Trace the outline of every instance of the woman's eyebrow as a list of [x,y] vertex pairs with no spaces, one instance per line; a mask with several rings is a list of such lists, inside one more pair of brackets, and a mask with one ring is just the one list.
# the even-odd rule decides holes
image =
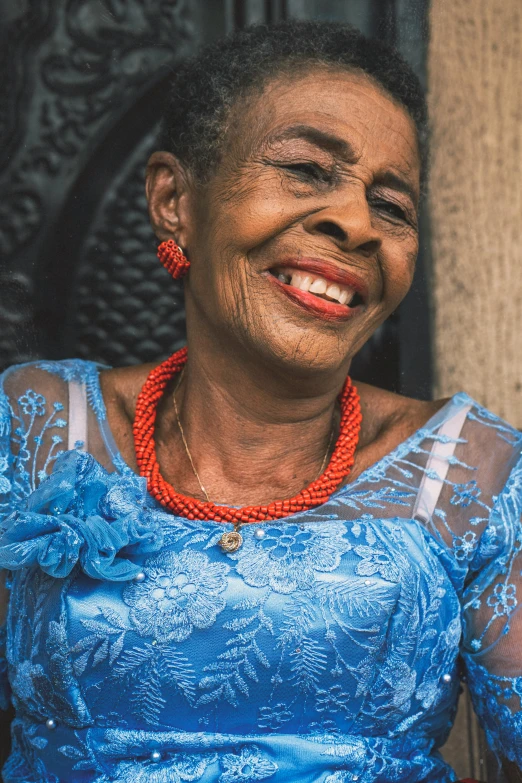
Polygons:
[[[345,161],[350,164],[355,164],[360,158],[351,144],[347,141],[330,133],[321,130],[313,126],[299,124],[290,126],[268,137],[268,143],[271,144],[291,139],[303,139]],[[407,179],[392,171],[387,171],[378,177],[374,184],[392,188],[408,196],[416,206],[419,197],[414,187],[409,183]]]
[[349,163],[355,163],[360,157],[349,142],[330,133],[321,130],[313,126],[299,124],[287,127],[283,130],[272,135],[267,139],[270,144],[275,142],[284,141],[290,139],[303,139],[333,154]]

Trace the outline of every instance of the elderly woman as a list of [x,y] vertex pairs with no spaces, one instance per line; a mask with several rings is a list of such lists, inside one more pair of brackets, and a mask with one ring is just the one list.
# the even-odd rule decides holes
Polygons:
[[417,211],[425,157],[425,108],[419,84],[399,55],[348,27],[324,23],[287,23],[272,28],[254,27],[219,42],[179,69],[168,101],[161,149],[148,162],[147,192],[161,259],[174,277],[184,277],[188,346],[159,365],[109,370],[85,361],[38,362],[10,369],[4,376],[1,404],[0,565],[8,571],[7,659],[13,709],[12,752],[4,769],[4,782],[128,783],[287,781],[302,783],[454,781],[456,776],[439,754],[454,716],[463,670],[490,743],[514,780],[522,763],[520,615],[516,613],[520,577],[521,435],[462,393],[446,401],[420,402],[350,381],[350,359],[409,291],[418,246]]

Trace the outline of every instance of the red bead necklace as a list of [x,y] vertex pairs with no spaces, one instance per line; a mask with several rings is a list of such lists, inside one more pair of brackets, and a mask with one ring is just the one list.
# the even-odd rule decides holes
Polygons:
[[156,455],[154,432],[158,404],[167,384],[176,373],[181,371],[187,360],[187,349],[183,348],[150,372],[137,400],[133,430],[137,462],[141,476],[146,477],[149,493],[162,505],[178,515],[190,519],[209,520],[232,523],[236,526],[256,522],[276,520],[323,504],[338,487],[352,468],[362,420],[359,396],[348,376],[339,397],[341,411],[340,432],[332,455],[324,472],[307,487],[288,500],[280,500],[261,506],[228,507],[188,497],[176,491],[161,475]]

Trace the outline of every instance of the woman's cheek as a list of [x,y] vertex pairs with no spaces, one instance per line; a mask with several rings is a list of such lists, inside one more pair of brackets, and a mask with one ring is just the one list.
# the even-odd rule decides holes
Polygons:
[[389,312],[393,311],[405,297],[412,284],[418,250],[418,240],[413,237],[386,251],[386,243],[381,250],[381,256],[384,275],[384,288]]
[[[307,211],[302,201],[297,200],[294,194],[286,192],[282,185],[280,177],[271,173],[263,172],[256,176],[250,176],[242,186],[233,188],[229,197],[213,204],[210,213],[214,215],[213,225],[216,233],[221,233],[224,239],[239,252],[248,253],[289,228],[305,215]],[[308,211],[314,209],[316,205],[311,204]]]

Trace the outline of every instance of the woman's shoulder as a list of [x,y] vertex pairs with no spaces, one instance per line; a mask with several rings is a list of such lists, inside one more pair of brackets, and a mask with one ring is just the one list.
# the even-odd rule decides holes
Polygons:
[[352,474],[352,480],[363,471],[392,452],[402,443],[406,441],[416,432],[422,428],[447,404],[448,400],[424,401],[408,397],[364,383],[357,382],[356,386],[359,393],[362,417],[361,430],[355,465]]
[[360,382],[356,384],[360,396],[361,410],[366,429],[365,437],[372,440],[380,434],[394,431],[407,437],[417,430],[421,428],[440,410],[449,402],[450,398],[434,400],[421,400],[396,393],[368,384]]
[[148,375],[157,363],[146,364],[103,370],[100,374],[100,387],[105,405],[108,426],[116,444],[118,450],[126,464],[133,470],[137,470],[132,430],[138,396]]
[[99,378],[104,367],[94,362],[77,359],[59,361],[37,361],[9,367],[0,377],[0,520],[15,509],[23,506],[26,500],[53,472],[58,459],[68,452],[85,451],[110,472],[122,470],[123,465],[113,441],[107,420],[107,413]]
[[99,378],[100,385],[108,412],[114,410],[118,411],[131,420],[134,416],[135,408],[138,395],[150,371],[157,366],[157,362],[116,368],[105,368],[100,371]]
[[25,363],[11,365],[0,374],[0,382],[3,393],[14,395],[25,387],[34,387],[40,390],[50,387],[57,388],[71,383],[84,384],[91,384],[103,366],[94,362],[81,359],[65,359],[63,360],[36,360]]
[[[152,365],[141,365],[114,369],[96,362],[80,359],[38,360],[9,367],[0,376],[0,439],[3,452],[20,451],[25,455],[29,452],[41,451],[41,438],[67,441],[72,411],[78,417],[89,416],[89,427],[99,427],[108,438],[115,434],[119,445],[128,441],[132,433],[132,424],[137,396]],[[128,455],[132,463],[133,449]],[[118,437],[121,431],[123,438]]]
[[10,366],[0,376],[0,419],[3,431],[9,426],[21,427],[24,421],[42,420],[61,411],[67,412],[74,389],[80,387],[81,393],[89,403],[99,421],[104,418],[104,407],[99,384],[99,372],[102,365],[81,359],[67,359],[62,361],[40,360]]
[[427,427],[436,428],[452,417],[463,414],[468,423],[474,422],[476,429],[482,429],[485,435],[489,432],[492,437],[501,436],[510,440],[522,441],[522,433],[515,427],[500,416],[482,405],[462,390],[449,397],[432,400],[422,400],[409,397],[363,383],[356,383],[360,396],[363,419],[366,423],[368,439],[373,439],[380,433],[395,431],[407,437]]
[[428,401],[418,400],[361,383],[357,385],[360,394],[363,419],[360,452],[363,457],[361,469],[376,462],[381,457],[413,439],[426,450],[430,450],[436,440],[458,440],[455,453],[467,464],[482,468],[479,473],[483,473],[486,465],[489,473],[496,470],[501,476],[519,459],[522,442],[522,433],[500,417],[480,404],[464,392],[455,393],[452,397]]

